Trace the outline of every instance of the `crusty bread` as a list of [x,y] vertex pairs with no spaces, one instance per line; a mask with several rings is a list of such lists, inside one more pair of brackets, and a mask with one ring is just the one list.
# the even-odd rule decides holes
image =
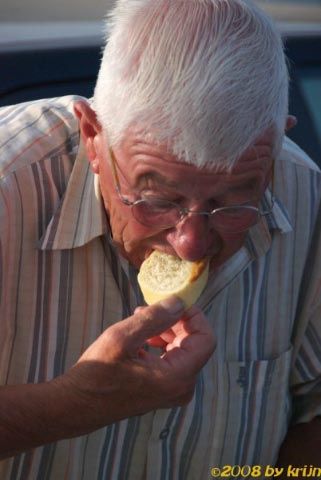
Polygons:
[[186,261],[174,256],[163,253],[155,250],[142,264],[138,277],[138,282],[140,286],[145,300],[147,304],[151,304],[163,299],[173,294],[179,296],[184,302],[187,308],[194,304],[203,290],[208,280],[208,263],[207,259],[194,262]]

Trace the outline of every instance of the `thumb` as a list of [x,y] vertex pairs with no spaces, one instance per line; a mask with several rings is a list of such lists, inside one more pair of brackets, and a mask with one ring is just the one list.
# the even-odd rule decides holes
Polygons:
[[123,333],[119,336],[121,340],[119,347],[123,352],[131,355],[136,354],[138,349],[150,338],[159,335],[173,326],[182,316],[185,310],[184,302],[179,298],[174,295],[154,304],[146,307],[141,307],[130,317],[114,325],[114,328],[118,329],[118,334]]

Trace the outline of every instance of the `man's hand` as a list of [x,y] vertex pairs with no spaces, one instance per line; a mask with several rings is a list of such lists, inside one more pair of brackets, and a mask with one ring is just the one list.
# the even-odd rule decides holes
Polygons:
[[[95,428],[128,416],[144,413],[149,410],[184,404],[192,397],[198,372],[206,362],[214,349],[214,340],[212,332],[202,312],[195,306],[184,312],[184,307],[181,301],[174,296],[151,306],[137,308],[134,315],[110,327],[90,346],[71,370],[57,381],[67,389],[92,409],[92,418]],[[146,344],[162,349],[156,354],[143,349]]]
[[[134,315],[111,326],[88,348],[73,367],[64,374],[48,383],[1,387],[0,392],[0,453],[2,457],[10,456],[33,447],[61,439],[82,435],[129,416],[139,415],[154,409],[180,405],[189,401],[193,395],[197,374],[213,352],[215,344],[211,329],[201,311],[194,306],[185,312],[182,302],[175,297],[171,298],[154,305],[137,309]],[[156,353],[148,352],[144,348],[146,342],[161,349]]]

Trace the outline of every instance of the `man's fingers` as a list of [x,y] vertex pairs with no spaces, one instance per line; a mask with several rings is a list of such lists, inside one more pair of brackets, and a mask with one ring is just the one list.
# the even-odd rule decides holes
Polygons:
[[165,348],[167,344],[168,343],[159,336],[158,337],[154,337],[146,341],[147,344],[153,347],[160,348]]
[[153,305],[148,306],[135,312],[132,316],[116,324],[112,327],[113,331],[114,342],[118,345],[119,351],[131,355],[135,353],[148,339],[158,336],[171,327],[181,318],[185,310],[185,305],[178,297],[172,296],[164,300]]
[[[173,331],[178,334],[174,343],[168,346],[166,354],[164,354],[163,358],[172,364],[177,366],[180,362],[184,368],[188,369],[192,367],[194,368],[196,372],[206,363],[209,357],[213,352],[216,345],[216,341],[212,330],[201,311],[197,307],[193,306],[184,314],[184,321],[174,326]],[[181,332],[177,331],[179,329],[183,330]]]

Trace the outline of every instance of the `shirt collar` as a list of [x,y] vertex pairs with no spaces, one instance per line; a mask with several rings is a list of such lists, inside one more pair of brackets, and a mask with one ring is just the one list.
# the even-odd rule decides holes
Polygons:
[[[274,195],[274,203],[272,212],[261,219],[261,220],[258,224],[251,228],[246,240],[245,246],[253,259],[257,258],[265,254],[269,250],[271,243],[271,236],[275,231],[281,234],[290,233],[293,229],[286,209],[278,199],[276,195]],[[270,189],[267,189],[261,203],[262,210],[268,210],[272,203],[272,193]]]
[[60,203],[38,244],[39,248],[43,250],[50,250],[69,249],[79,247],[89,242],[93,239],[104,234],[108,231],[108,224],[100,192],[99,185],[98,176],[91,171],[86,155],[84,146],[81,141],[75,162],[64,197]]

